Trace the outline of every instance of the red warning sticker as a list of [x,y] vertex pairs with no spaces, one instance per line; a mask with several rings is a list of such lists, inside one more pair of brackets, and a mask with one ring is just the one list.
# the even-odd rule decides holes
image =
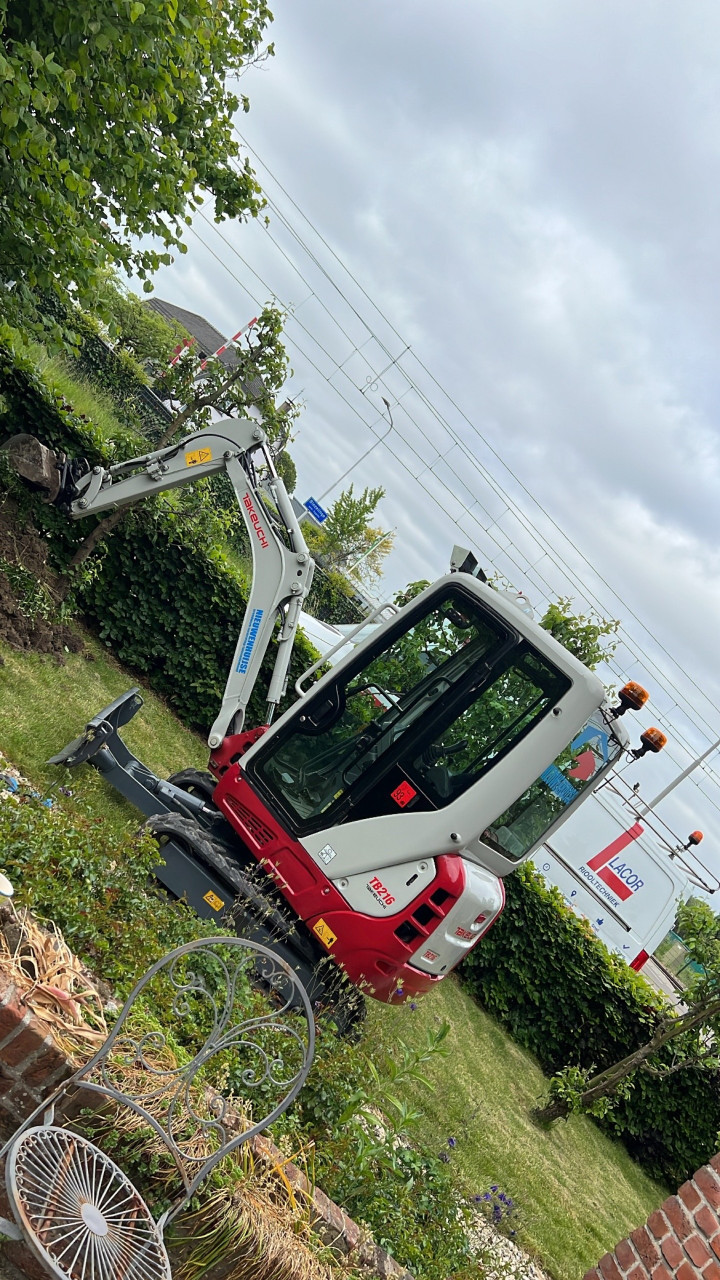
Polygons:
[[417,792],[407,781],[403,781],[391,794],[391,798],[396,801],[399,807],[406,807],[409,802],[416,796]]

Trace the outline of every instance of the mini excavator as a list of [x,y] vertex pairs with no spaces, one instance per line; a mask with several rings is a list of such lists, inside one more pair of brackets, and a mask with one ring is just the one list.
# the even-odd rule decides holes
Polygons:
[[[488,586],[473,554],[456,546],[449,571],[402,608],[382,605],[341,641],[339,661],[328,669],[325,654],[296,683],[297,700],[275,719],[286,686],[293,641],[314,568],[295,510],[275,469],[260,421],[225,419],[172,445],[106,468],[53,452],[31,436],[16,436],[4,446],[15,471],[75,520],[127,506],[148,496],[224,472],[232,484],[252,547],[253,584],[217,718],[209,731],[209,770],[184,769],[162,780],[132,754],[119,732],[143,705],[136,687],[101,710],[51,762],[73,768],[87,762],[143,813],[163,855],[155,874],[168,893],[277,951],[292,964],[317,1000],[335,1009],[340,1027],[362,1016],[361,991],[388,1003],[417,997],[442,981],[486,934],[504,906],[503,879],[534,852],[604,780],[630,747],[622,713],[642,706],[648,695],[633,681],[622,689],[618,706],[610,708],[601,680],[503,594]],[[245,709],[269,649],[275,652],[265,724],[248,728]],[[664,735],[647,729],[635,757],[661,748]]]

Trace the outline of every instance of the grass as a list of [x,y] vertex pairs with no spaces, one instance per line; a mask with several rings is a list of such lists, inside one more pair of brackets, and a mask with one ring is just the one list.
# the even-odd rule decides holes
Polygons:
[[[636,1166],[619,1143],[612,1142],[588,1120],[579,1116],[546,1132],[534,1126],[529,1113],[544,1091],[545,1080],[535,1061],[469,998],[456,981],[450,979],[416,1008],[371,1005],[369,1031],[417,1047],[446,1019],[451,1025],[448,1056],[430,1065],[433,1093],[417,1085],[407,1099],[422,1113],[417,1137],[432,1150],[449,1152],[453,1167],[468,1194],[483,1193],[493,1182],[514,1199],[519,1209],[518,1241],[535,1254],[556,1280],[575,1280],[661,1203],[667,1192]],[[63,805],[102,819],[107,834],[123,834],[139,826],[139,815],[87,767],[68,774],[44,762],[82,729],[89,718],[134,682],[99,643],[86,639],[94,661],[71,654],[62,668],[46,657],[3,649],[0,670],[0,747],[43,794],[64,783],[75,793]],[[187,765],[206,767],[207,749],[200,738],[183,727],[158,697],[144,690],[145,706],[122,732],[130,748],[163,776]],[[448,1149],[448,1137],[456,1138],[456,1147]]]
[[[86,723],[104,706],[138,682],[119,666],[96,640],[85,633],[86,647],[92,659],[69,653],[64,666],[59,666],[48,656],[14,651],[5,646],[0,647],[3,663],[0,667],[0,748],[44,795],[60,785],[71,787],[74,803],[92,817],[101,817],[106,827],[119,836],[140,826],[139,813],[108,786],[95,770],[81,766],[75,772],[46,764],[47,759],[81,733]],[[201,738],[183,726],[156,695],[142,687],[145,705],[121,733],[132,751],[162,777],[185,767],[207,768],[208,748]]]
[[[86,415],[100,431],[105,440],[113,440],[120,431],[125,437],[130,433],[118,420],[112,398],[74,370],[70,363],[72,357],[49,356],[44,347],[33,343],[27,350],[47,384],[69,402],[76,413]],[[139,450],[148,444],[138,431],[137,438]]]
[[[417,1136],[432,1149],[446,1151],[468,1194],[480,1194],[496,1183],[518,1206],[517,1238],[557,1280],[577,1280],[623,1237],[642,1224],[667,1196],[667,1189],[647,1176],[631,1159],[622,1145],[605,1136],[588,1118],[577,1116],[546,1131],[533,1124],[530,1112],[546,1089],[546,1080],[532,1056],[517,1045],[489,1015],[451,978],[412,1009],[371,1005],[370,1030],[380,1029],[385,1040],[390,1032],[410,1047],[420,1047],[428,1032],[447,1020],[450,1024],[447,1056],[432,1063],[426,1073],[435,1087],[432,1093],[417,1084],[403,1094],[422,1113]],[[448,1138],[456,1139],[456,1147],[448,1148]]]

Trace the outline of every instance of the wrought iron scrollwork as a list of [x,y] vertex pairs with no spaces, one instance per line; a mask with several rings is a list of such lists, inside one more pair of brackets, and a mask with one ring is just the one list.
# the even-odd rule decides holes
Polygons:
[[[82,1072],[84,1087],[104,1093],[144,1117],[173,1155],[186,1187],[194,1186],[224,1154],[264,1129],[292,1102],[307,1077],[314,1049],[314,1018],[306,992],[290,965],[262,946],[233,936],[199,940],[176,950],[151,969],[134,989],[105,1045]],[[158,1005],[167,1009],[172,1023],[168,1031],[136,1029],[133,1014],[146,1009],[153,998],[159,987]],[[259,1104],[266,1108],[263,1118],[255,1119]]]

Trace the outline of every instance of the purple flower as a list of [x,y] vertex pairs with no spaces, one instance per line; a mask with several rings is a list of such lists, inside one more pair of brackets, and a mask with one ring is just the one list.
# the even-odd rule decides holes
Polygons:
[[401,985],[397,987],[396,992],[397,996],[402,996],[404,993],[404,989]]
[[410,1002],[409,1007],[410,1011],[415,1011],[418,1007],[416,1002]]
[[499,1189],[497,1184],[493,1184],[490,1188],[490,1191],[494,1193],[498,1192]]
[[453,1137],[449,1137],[447,1140],[447,1144],[450,1148],[454,1148],[457,1144],[456,1143],[456,1139]]

